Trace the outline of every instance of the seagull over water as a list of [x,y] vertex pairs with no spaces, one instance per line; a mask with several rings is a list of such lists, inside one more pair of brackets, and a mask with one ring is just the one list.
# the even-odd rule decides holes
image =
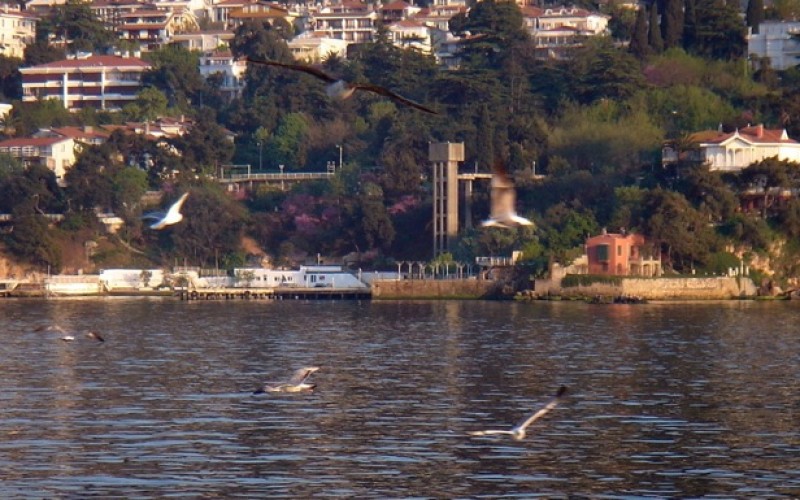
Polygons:
[[491,182],[491,192],[490,196],[491,202],[490,215],[488,219],[482,222],[482,227],[493,227],[512,228],[522,226],[532,226],[533,222],[517,214],[515,209],[516,193],[514,185],[502,164],[498,162],[495,164]]
[[69,333],[59,325],[50,325],[46,326],[41,326],[36,328],[35,331],[40,332],[45,331],[52,332],[56,332],[61,335],[61,340],[67,342],[73,341],[75,339],[74,335]]
[[141,217],[144,219],[152,219],[157,221],[149,226],[151,229],[160,230],[170,225],[176,224],[184,218],[180,211],[183,204],[186,200],[189,194],[187,191],[175,202],[171,205],[166,213],[156,212],[146,214]]
[[286,383],[273,386],[271,385],[265,385],[257,390],[252,394],[260,394],[266,392],[294,392],[313,391],[316,386],[316,384],[307,383],[306,380],[310,375],[319,370],[319,367],[313,366],[311,367],[306,367],[296,370],[292,377]]
[[438,112],[402,96],[384,87],[368,83],[352,83],[334,77],[317,68],[311,66],[296,64],[283,63],[275,61],[253,59],[248,57],[246,61],[256,64],[280,67],[306,73],[324,81],[327,85],[326,92],[329,97],[343,100],[349,98],[356,91],[369,91],[390,98],[396,102],[422,111],[431,114],[439,114]]
[[539,419],[543,417],[557,406],[561,397],[567,392],[566,386],[561,386],[555,395],[544,407],[528,417],[509,430],[485,430],[468,432],[469,435],[474,436],[501,435],[510,435],[516,440],[521,440],[525,438],[527,428]]

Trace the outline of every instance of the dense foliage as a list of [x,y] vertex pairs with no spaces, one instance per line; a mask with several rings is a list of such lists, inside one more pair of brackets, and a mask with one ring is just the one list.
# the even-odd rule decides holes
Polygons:
[[[427,143],[449,141],[466,143],[466,167],[485,172],[500,158],[517,178],[519,212],[536,220],[537,228],[514,231],[465,229],[453,255],[460,260],[518,250],[540,272],[553,260],[566,262],[580,253],[586,237],[604,227],[643,232],[660,252],[668,270],[717,270],[730,250],[749,256],[769,251],[780,237],[794,242],[800,234],[800,202],[774,203],[762,213],[751,215],[739,211],[741,193],[751,187],[800,189],[798,166],[768,159],[736,175],[723,175],[687,161],[665,168],[660,164],[660,150],[665,141],[691,150],[690,132],[719,127],[729,130],[761,121],[771,128],[786,126],[791,136],[800,137],[800,124],[786,118],[800,108],[800,74],[794,69],[779,75],[771,69],[747,72],[743,21],[735,3],[718,0],[665,0],[611,22],[615,37],[588,39],[566,60],[537,58],[518,8],[512,3],[486,0],[451,21],[452,32],[477,34],[462,49],[459,69],[440,70],[430,56],[392,45],[384,28],[373,43],[360,46],[347,60],[329,57],[324,70],[350,79],[383,85],[441,112],[432,116],[366,92],[344,101],[329,100],[317,78],[275,67],[250,66],[243,95],[228,102],[222,98],[217,81],[200,79],[196,54],[171,45],[146,56],[154,64],[138,100],[116,115],[86,112],[70,115],[46,102],[26,104],[7,119],[6,134],[26,135],[48,125],[112,123],[186,114],[196,122],[191,132],[180,139],[155,141],[117,133],[103,146],[86,146],[62,190],[41,170],[25,170],[8,158],[0,162],[1,212],[15,214],[14,231],[3,236],[8,248],[39,263],[56,265],[39,216],[45,211],[71,214],[72,228],[93,227],[92,210],[113,210],[128,222],[119,237],[157,262],[187,261],[204,266],[244,262],[243,236],[281,263],[289,264],[317,254],[339,257],[356,252],[363,265],[384,265],[392,260],[429,260],[432,247],[430,173],[427,169]],[[252,190],[242,202],[234,201],[213,179],[225,164],[249,164],[270,171],[324,171],[332,163],[339,167],[335,180]],[[294,33],[289,24],[243,23],[230,46],[235,56],[292,61],[286,42]],[[147,190],[164,189],[168,200],[189,189],[186,223],[157,235],[142,228],[140,195]],[[70,38],[75,48],[104,47],[109,42],[83,19],[83,6],[70,1],[44,26],[53,36]],[[0,90],[11,99],[19,62],[0,58]],[[488,209],[488,186],[478,184],[470,220],[482,220]],[[49,58],[46,44],[31,48],[30,61]],[[748,23],[761,22],[758,13],[750,12]],[[631,41],[626,50],[615,41]],[[28,254],[38,240],[42,248]]]

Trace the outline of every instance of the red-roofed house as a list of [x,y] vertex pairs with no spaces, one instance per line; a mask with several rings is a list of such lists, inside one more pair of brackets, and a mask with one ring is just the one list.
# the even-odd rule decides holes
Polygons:
[[19,69],[22,75],[23,101],[29,102],[45,99],[60,99],[66,109],[73,110],[89,107],[107,110],[117,110],[136,99],[137,93],[142,89],[141,78],[143,72],[151,68],[150,64],[138,58],[129,58],[112,55],[93,55],[88,57],[62,60],[36,66]]
[[648,255],[644,237],[640,234],[630,233],[608,233],[604,230],[602,234],[588,238],[585,245],[588,262],[588,273],[598,275],[644,276],[652,277],[661,275],[661,260]]
[[42,164],[54,172],[59,185],[64,186],[64,176],[66,172],[75,162],[75,141],[71,138],[60,136],[48,137],[16,138],[0,141],[0,153],[4,153],[20,159],[26,167],[35,164]]
[[728,133],[721,131],[704,131],[693,134],[688,138],[694,146],[690,151],[677,151],[672,143],[666,144],[662,150],[662,164],[675,163],[680,158],[707,164],[710,170],[739,171],[758,161],[777,156],[779,160],[786,160],[800,163],[800,143],[788,137],[785,129],[766,129],[762,123],[756,126],[750,126]]

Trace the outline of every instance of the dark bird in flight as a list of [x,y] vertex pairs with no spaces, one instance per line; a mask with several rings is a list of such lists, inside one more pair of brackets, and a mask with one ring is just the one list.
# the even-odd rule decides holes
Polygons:
[[104,342],[105,340],[101,335],[93,331],[90,331],[85,335],[89,338],[95,340],[99,342]]
[[298,64],[283,63],[275,61],[253,59],[248,57],[246,60],[251,63],[285,68],[306,73],[324,81],[326,84],[326,93],[329,97],[343,100],[352,96],[355,91],[359,90],[372,92],[389,98],[400,104],[406,105],[430,114],[439,114],[438,112],[402,96],[384,87],[368,83],[355,83],[347,82],[341,79],[334,78],[320,69],[310,66]]

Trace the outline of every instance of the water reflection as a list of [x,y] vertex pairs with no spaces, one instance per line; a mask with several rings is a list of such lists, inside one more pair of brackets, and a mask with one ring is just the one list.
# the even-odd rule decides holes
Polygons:
[[[565,303],[421,302],[175,302],[170,300],[113,299],[105,300],[2,301],[3,341],[0,346],[4,375],[0,384],[0,464],[6,472],[0,491],[3,497],[166,496],[282,496],[439,497],[588,495],[592,497],[671,496],[797,496],[800,492],[800,434],[796,427],[800,342],[795,332],[796,304],[744,302],[705,304],[592,305]],[[524,441],[466,437],[466,431],[509,425],[541,405],[561,383],[572,388],[564,403],[535,426]],[[250,394],[264,380],[280,379],[299,366],[321,365],[314,377],[319,389],[313,394]],[[34,327],[53,321],[77,332],[98,329],[108,342],[65,342]]]

